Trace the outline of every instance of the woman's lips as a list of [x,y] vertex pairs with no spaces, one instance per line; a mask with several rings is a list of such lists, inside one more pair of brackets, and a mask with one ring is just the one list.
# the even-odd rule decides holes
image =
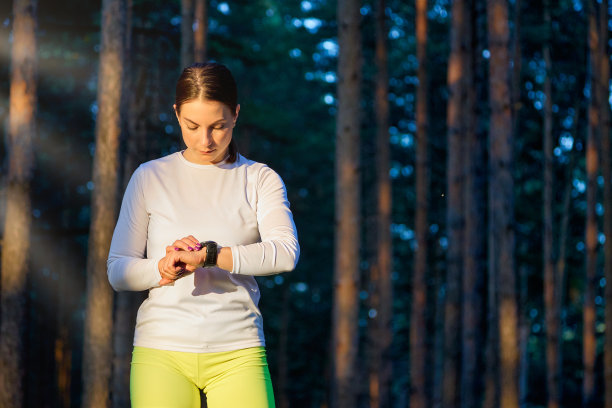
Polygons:
[[203,154],[209,154],[215,151],[217,149],[212,149],[210,150],[201,150],[200,152]]

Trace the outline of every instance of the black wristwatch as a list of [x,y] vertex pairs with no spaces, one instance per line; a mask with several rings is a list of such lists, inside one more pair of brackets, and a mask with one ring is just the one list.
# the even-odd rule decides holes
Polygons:
[[212,267],[217,265],[218,250],[218,246],[216,242],[212,241],[207,241],[201,243],[202,248],[206,247],[206,257],[204,262],[203,267]]

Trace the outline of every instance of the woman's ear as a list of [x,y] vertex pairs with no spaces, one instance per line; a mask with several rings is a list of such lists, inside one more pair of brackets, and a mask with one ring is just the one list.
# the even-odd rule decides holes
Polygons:
[[180,125],[180,120],[179,115],[176,108],[176,104],[173,104],[173,109],[177,118],[177,119],[179,122]]
[[236,110],[234,118],[234,124],[236,123],[239,113],[240,109],[240,105],[239,103],[236,107]]

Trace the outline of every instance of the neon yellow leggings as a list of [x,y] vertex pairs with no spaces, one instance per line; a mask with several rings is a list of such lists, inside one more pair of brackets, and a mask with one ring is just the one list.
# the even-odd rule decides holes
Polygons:
[[208,408],[275,408],[273,391],[264,347],[256,347],[233,351],[212,353],[196,353],[169,351],[134,346],[131,365],[130,388],[132,408],[200,408],[200,388],[206,395]]

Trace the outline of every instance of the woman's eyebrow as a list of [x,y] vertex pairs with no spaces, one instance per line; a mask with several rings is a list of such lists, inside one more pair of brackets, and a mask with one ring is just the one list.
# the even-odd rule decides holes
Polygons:
[[[211,126],[213,126],[220,123],[225,121],[225,118],[220,118],[211,124]],[[184,119],[192,123],[193,125],[200,126],[198,123],[190,119],[185,117]]]
[[185,117],[184,119],[190,122],[195,125],[199,126],[199,124],[190,119],[189,119]]

